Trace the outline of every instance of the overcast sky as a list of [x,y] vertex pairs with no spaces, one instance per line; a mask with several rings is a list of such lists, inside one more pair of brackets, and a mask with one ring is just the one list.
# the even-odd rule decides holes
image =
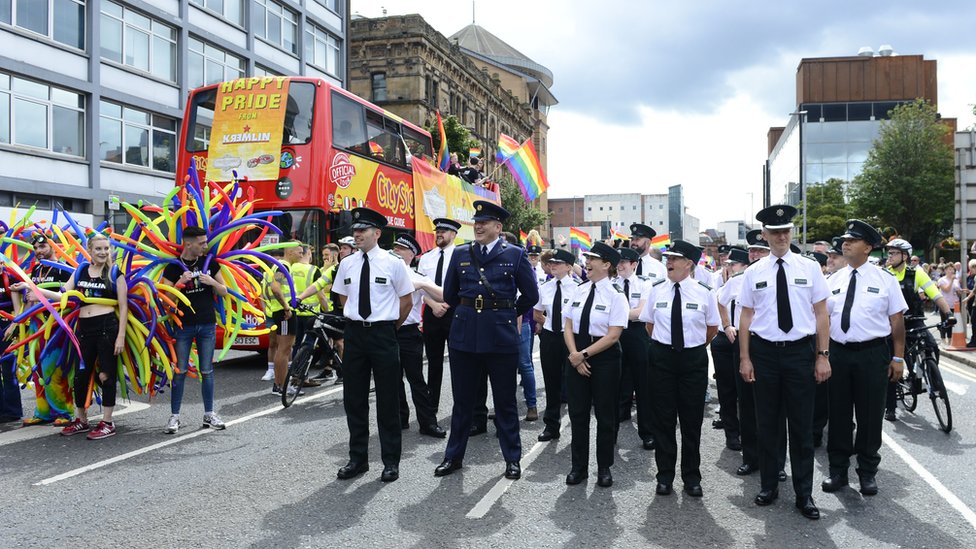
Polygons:
[[[615,192],[666,193],[668,185],[684,184],[688,211],[701,219],[701,229],[713,228],[718,221],[751,218],[750,210],[761,205],[762,165],[766,158],[766,136],[769,126],[784,126],[795,107],[795,73],[801,57],[855,55],[859,47],[889,44],[900,54],[919,54],[938,61],[939,111],[946,117],[958,117],[960,130],[975,124],[971,106],[976,102],[976,40],[972,36],[972,24],[976,19],[976,2],[958,0],[934,2],[770,2],[727,0],[697,0],[690,2],[607,0],[597,3],[581,0],[483,0],[476,3],[476,23],[554,73],[553,93],[560,103],[549,111],[548,173],[551,198]],[[473,21],[470,0],[352,0],[352,11],[367,17],[404,14],[418,13],[447,37]]]

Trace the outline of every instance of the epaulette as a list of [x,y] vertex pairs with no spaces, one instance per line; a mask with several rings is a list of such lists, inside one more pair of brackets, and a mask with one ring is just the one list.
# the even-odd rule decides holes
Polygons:
[[643,281],[646,281],[650,279],[651,278],[645,275],[637,275],[637,278]]
[[623,293],[623,288],[619,285],[617,283],[613,283],[612,285],[615,290],[619,293]]
[[743,274],[744,274],[744,271],[740,271],[731,275],[729,278],[734,278]]
[[699,280],[698,279],[698,284],[702,286],[708,290],[708,291],[712,291],[714,289],[713,288],[704,282]]
[[667,279],[662,279],[652,284],[652,287],[655,287],[665,282],[666,280]]
[[879,269],[891,276],[895,277],[896,275],[895,273],[887,269]]

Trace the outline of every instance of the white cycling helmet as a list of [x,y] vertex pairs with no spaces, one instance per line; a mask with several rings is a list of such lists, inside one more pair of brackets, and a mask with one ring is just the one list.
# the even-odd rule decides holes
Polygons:
[[912,253],[912,245],[907,241],[903,239],[897,238],[899,239],[894,239],[888,242],[885,246],[886,249],[890,249],[893,248],[901,251],[910,256]]
[[346,236],[338,240],[338,245],[346,245],[354,249],[356,248],[356,246],[354,238],[350,236]]

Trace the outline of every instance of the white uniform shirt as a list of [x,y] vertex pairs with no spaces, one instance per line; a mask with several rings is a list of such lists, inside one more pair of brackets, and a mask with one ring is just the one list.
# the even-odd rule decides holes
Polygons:
[[777,309],[777,298],[776,294],[778,266],[776,256],[771,254],[753,263],[745,272],[737,304],[754,309],[755,313],[750,328],[751,332],[768,341],[794,341],[816,334],[816,321],[812,305],[825,300],[829,295],[826,280],[821,271],[819,264],[788,251],[783,257],[793,325],[789,333],[785,333],[779,328]]
[[866,263],[857,269],[854,298],[850,316],[850,327],[846,333],[841,329],[842,315],[853,268],[847,266],[833,274],[827,282],[831,293],[827,301],[828,314],[830,315],[830,338],[840,343],[863,342],[888,336],[891,332],[889,316],[901,312],[906,312],[908,307],[896,278],[891,274],[876,266]]
[[714,291],[715,287],[712,283],[713,272],[708,269],[704,265],[696,264],[692,273],[692,277],[697,280],[703,282],[708,285],[709,285]]
[[423,254],[419,260],[417,270],[420,274],[424,275],[432,281],[436,281],[437,265],[443,249],[444,258],[441,276],[441,286],[442,286],[456,246],[453,243],[444,248],[434,248]]
[[706,282],[716,291],[722,287],[723,287],[726,282],[723,275],[723,269],[719,268],[718,270],[711,273],[710,281]]
[[643,266],[640,275],[648,277],[649,281],[653,283],[667,278],[667,273],[666,268],[663,262],[647,254],[640,257],[641,266]]
[[629,281],[628,287],[629,293],[624,295],[628,300],[628,305],[631,310],[639,307],[642,307],[648,296],[653,283],[649,278],[642,275],[633,274],[626,278],[619,276],[614,278],[612,281],[622,293],[625,288],[625,280]]
[[[719,326],[720,322],[715,294],[705,284],[690,277],[679,282],[682,308],[681,315],[685,349],[706,344],[707,326]],[[654,325],[651,339],[665,345],[672,345],[671,322],[675,283],[669,280],[653,284],[644,308],[640,315],[640,320]]]
[[[595,337],[601,337],[607,334],[609,327],[613,326],[626,327],[628,323],[628,305],[624,296],[614,287],[609,278],[605,278],[595,283],[596,289],[590,312],[589,335]],[[564,322],[567,318],[572,319],[573,332],[578,333],[584,305],[585,305],[593,282],[589,281],[578,286],[575,290],[568,306],[563,309]]]
[[741,316],[741,306],[738,302],[739,294],[741,291],[744,273],[740,272],[731,276],[717,292],[717,299],[718,303],[729,310],[731,325],[737,327],[739,326],[739,320]]
[[553,302],[557,284],[557,281],[560,282],[560,291],[562,300],[561,311],[564,312],[568,309],[571,298],[575,295],[578,283],[570,274],[560,279],[551,279],[543,284],[539,287],[539,300],[534,306],[535,310],[543,312],[546,318],[542,328],[553,332],[552,325],[553,320],[562,326],[563,318],[553,319]]
[[540,262],[540,263],[536,265],[533,269],[535,274],[538,286],[540,286],[546,282],[548,278],[548,276],[545,271]]
[[363,264],[363,254],[361,250],[345,258],[339,265],[333,288],[334,292],[347,297],[343,312],[344,316],[352,320],[375,322],[384,321],[395,321],[399,319],[399,297],[408,295],[415,291],[409,274],[409,270],[401,258],[377,246],[368,252],[370,281],[371,314],[364,320],[359,313],[359,292],[360,276]]
[[[402,325],[415,325],[420,323],[421,317],[421,310],[423,303],[423,297],[425,294],[424,290],[418,289],[413,292],[411,296],[413,304],[410,312]],[[408,268],[408,272],[412,285],[421,282],[430,282],[427,277],[413,270]]]

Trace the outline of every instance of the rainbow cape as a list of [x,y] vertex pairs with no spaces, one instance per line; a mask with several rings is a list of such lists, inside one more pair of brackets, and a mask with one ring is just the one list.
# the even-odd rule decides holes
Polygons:
[[571,248],[576,248],[583,252],[589,251],[593,244],[592,240],[589,234],[575,227],[570,227],[570,240]]
[[549,183],[546,177],[531,139],[520,145],[514,138],[501,133],[499,138],[498,149],[495,157],[498,162],[507,166],[518,185],[526,201],[530,201],[535,199],[549,188]]

